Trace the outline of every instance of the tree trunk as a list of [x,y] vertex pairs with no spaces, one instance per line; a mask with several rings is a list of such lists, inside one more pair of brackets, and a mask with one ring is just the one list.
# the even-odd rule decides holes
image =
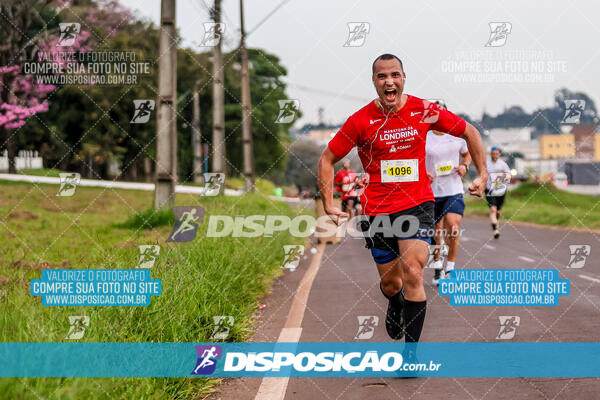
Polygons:
[[137,165],[135,162],[131,162],[131,164],[130,164],[126,175],[126,179],[129,181],[133,181],[133,182],[137,181]]
[[145,157],[144,160],[143,167],[144,173],[144,177],[146,182],[151,182],[152,180],[152,169],[151,160],[149,157]]
[[17,174],[16,165],[16,141],[14,135],[16,134],[9,129],[4,129],[7,138],[6,143],[7,148],[8,168],[8,173],[13,174]]
[[91,154],[89,157],[88,155],[88,163],[87,168],[86,177],[90,179],[96,179],[96,177],[94,173],[94,165]]

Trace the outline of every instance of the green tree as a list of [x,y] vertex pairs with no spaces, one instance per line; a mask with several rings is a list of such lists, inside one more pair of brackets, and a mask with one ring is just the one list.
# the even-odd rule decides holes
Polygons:
[[519,152],[514,152],[510,153],[507,153],[503,155],[505,156],[507,165],[511,168],[515,168],[515,159],[518,158],[524,158],[524,157],[523,153]]
[[324,147],[309,141],[298,140],[291,145],[290,149],[290,153],[285,172],[285,182],[292,183],[300,186],[305,190],[313,191],[318,185],[318,162]]
[[[151,75],[141,77],[137,84],[128,86],[64,86],[54,91],[49,99],[50,108],[41,118],[30,118],[22,130],[24,134],[19,136],[19,148],[40,150],[46,166],[81,172],[83,176],[94,178],[109,178],[109,165],[119,164],[123,179],[136,180],[143,176],[148,179],[152,173],[150,166],[155,155],[156,109],[147,124],[129,124],[134,112],[133,99],[157,99],[158,45],[158,29],[151,22],[130,19],[119,25],[119,31],[105,37],[108,38],[93,50],[135,51],[137,61],[151,61]],[[254,157],[257,176],[282,177],[288,155],[287,147],[291,142],[288,131],[290,126],[275,123],[279,110],[278,100],[288,99],[282,78],[287,74],[278,57],[260,49],[249,49],[249,62],[252,102],[252,130],[254,141]],[[192,98],[194,87],[198,88],[200,101],[202,141],[210,146],[212,137],[212,69],[210,52],[200,53],[181,47],[178,51],[177,77],[178,105],[177,120],[179,182],[191,181],[192,175]],[[226,97],[225,101],[228,175],[239,175],[242,170],[240,63],[237,50],[224,55]],[[74,12],[85,12],[101,19],[107,11],[95,10],[95,2],[87,1],[85,6]]]
[[[286,86],[282,79],[287,73],[286,69],[282,66],[278,57],[260,49],[248,49],[252,108],[252,130],[254,149],[255,170],[258,177],[263,175],[270,178],[281,178],[288,158],[288,148],[291,142],[289,135],[290,124],[279,124],[274,123],[279,113],[279,100],[288,99],[285,90]],[[178,127],[178,147],[180,175],[182,181],[191,180],[192,168],[191,128],[192,114],[192,96],[194,84],[198,81],[201,113],[201,131],[203,139],[210,144],[212,139],[212,68],[210,53],[196,53],[190,49],[180,49],[178,53],[178,89],[180,93]],[[243,167],[241,128],[241,77],[238,51],[224,54],[225,74],[225,126],[227,165],[227,174],[234,176],[241,175]]]
[[128,51],[135,50],[137,61],[146,60],[152,61],[151,76],[140,76],[137,84],[129,86],[64,86],[57,90],[50,99],[50,110],[40,118],[34,118],[24,127],[34,135],[26,135],[22,147],[39,149],[47,167],[57,167],[64,170],[80,171],[83,176],[94,178],[107,178],[110,163],[116,162],[120,165],[126,178],[135,180],[144,164],[144,158],[154,158],[155,117],[155,112],[147,124],[129,124],[134,112],[133,99],[156,99],[157,85],[157,67],[154,61],[157,57],[157,48],[153,45],[158,39],[158,30],[149,22],[138,21],[130,24],[123,24],[119,33],[95,50]]

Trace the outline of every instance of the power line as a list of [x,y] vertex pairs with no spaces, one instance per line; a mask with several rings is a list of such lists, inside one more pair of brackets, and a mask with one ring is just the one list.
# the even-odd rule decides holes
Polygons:
[[[345,95],[340,96],[339,93],[297,84],[293,83],[288,84],[301,90],[316,93],[332,96],[348,100],[363,102],[369,102],[371,99],[362,98],[357,96]],[[290,0],[284,0],[274,8],[256,25],[249,31],[245,33],[246,38],[248,35],[256,30]],[[197,4],[201,6],[208,15],[212,18],[213,9],[207,4],[205,0],[196,0]],[[224,10],[221,10],[221,15],[225,17],[232,26],[232,22],[224,12]],[[223,39],[229,45],[231,39],[224,35]]]
[[[212,9],[206,2],[205,0],[197,0],[199,4],[201,4],[205,10],[209,13],[209,17],[211,15]],[[230,26],[235,26],[235,25],[231,19],[229,17],[224,9],[222,9],[221,12],[221,14],[225,19]]]
[[[208,5],[205,0],[196,0],[196,3],[207,13],[209,18],[213,19],[213,8]],[[227,35],[223,34],[221,38],[228,47],[237,48],[237,44]],[[222,8],[221,12],[221,16],[224,16],[229,26],[235,26],[231,19],[228,16]]]
[[301,90],[337,97],[339,98],[353,100],[363,102],[368,102],[372,100],[356,96],[346,95],[340,95],[340,93],[328,91],[321,89],[309,87],[304,85],[300,85],[293,83],[288,83],[288,84],[297,88]]
[[228,15],[223,8],[222,13],[222,14],[225,18],[225,19],[229,25],[233,27],[235,25],[231,19],[230,19]]
[[286,3],[290,1],[291,0],[284,0],[278,5],[270,12],[253,28],[246,33],[246,37],[250,35],[252,33],[265,22],[278,10]]
[[[210,17],[211,8],[206,4],[204,0],[197,0],[195,3],[196,3],[203,8],[205,12],[207,12]],[[193,3],[195,2],[191,2]]]

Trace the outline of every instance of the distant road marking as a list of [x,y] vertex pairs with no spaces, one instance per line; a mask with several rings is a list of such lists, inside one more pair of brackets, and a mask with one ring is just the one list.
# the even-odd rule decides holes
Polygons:
[[580,278],[588,280],[596,283],[600,283],[600,279],[598,279],[584,275],[578,275]]
[[488,244],[484,244],[483,247],[490,250],[494,250],[497,249],[493,246]]
[[528,257],[522,256],[518,256],[519,259],[529,262],[535,262],[535,260]]
[[[297,289],[285,324],[278,339],[278,342],[298,342],[300,338],[302,329],[301,326],[311,288],[314,280],[320,267],[322,258],[326,244],[322,242],[317,248],[317,252],[313,257],[310,264]],[[289,377],[266,377],[262,379],[261,384],[254,400],[280,400],[284,399],[289,381]]]

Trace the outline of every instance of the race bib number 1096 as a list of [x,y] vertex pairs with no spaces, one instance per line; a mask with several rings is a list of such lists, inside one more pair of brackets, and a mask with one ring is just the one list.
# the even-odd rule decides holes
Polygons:
[[419,180],[418,161],[417,159],[406,159],[404,160],[381,160],[381,182],[386,183],[391,182],[395,183],[400,182],[414,182]]

